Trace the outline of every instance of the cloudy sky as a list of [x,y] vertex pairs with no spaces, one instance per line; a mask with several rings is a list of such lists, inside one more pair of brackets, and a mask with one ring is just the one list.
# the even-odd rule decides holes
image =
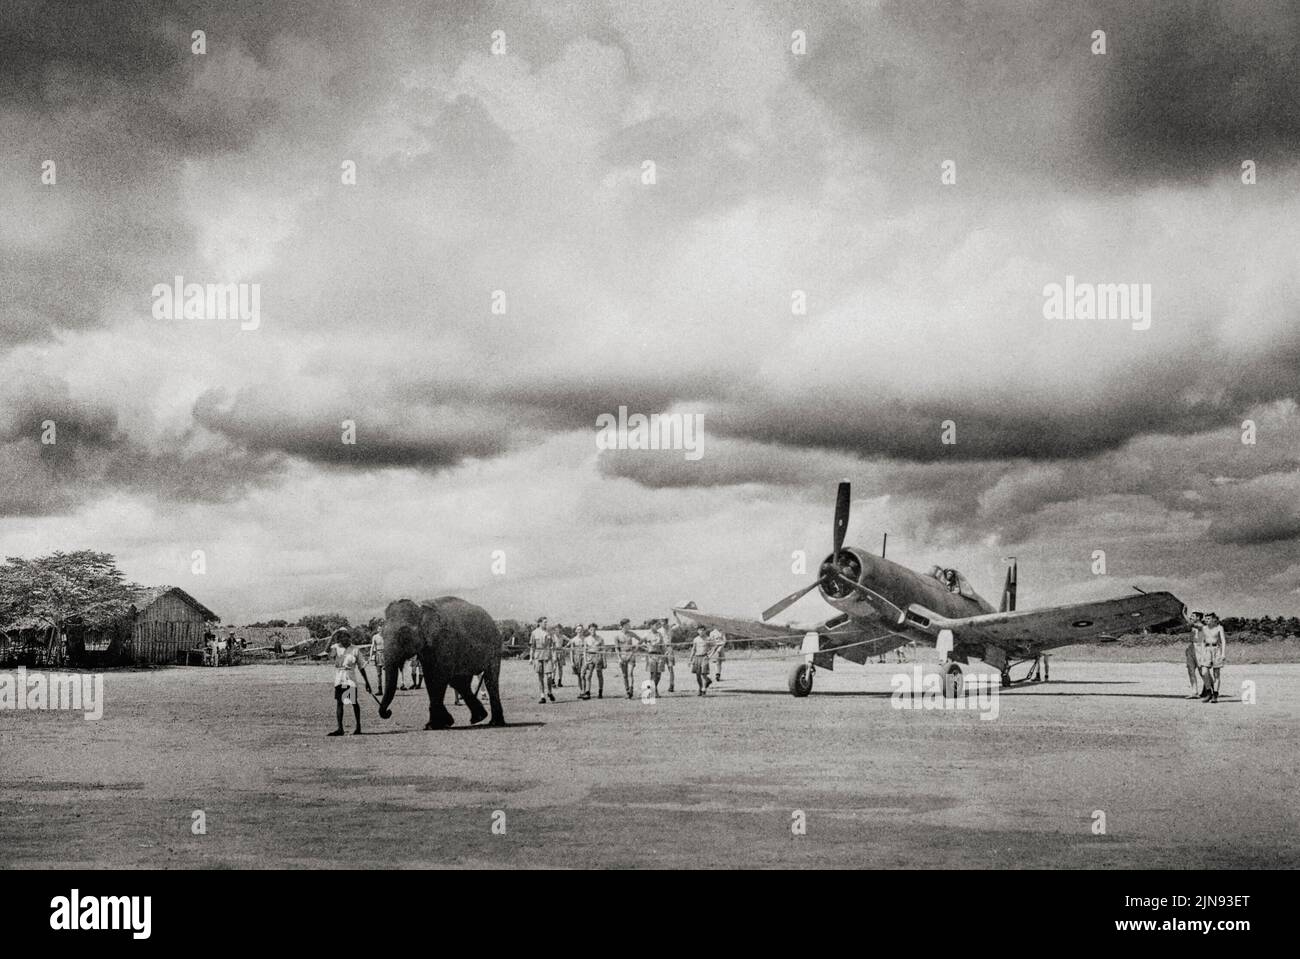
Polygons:
[[[753,614],[809,578],[791,571],[796,549],[813,569],[829,546],[835,482],[855,482],[849,540],[875,548],[887,530],[893,560],[956,565],[995,599],[1005,556],[1020,557],[1022,607],[1167,587],[1192,606],[1246,614],[1300,614],[1300,12],[1285,3],[882,2],[350,2],[59,4],[6,0],[0,67],[0,553],[19,556],[86,547],[112,551],[132,580],[183,586],[232,623],[330,609],[367,617],[398,596],[464,595],[500,617],[642,618],[688,598],[719,612]],[[704,415],[704,453],[597,450],[596,417],[619,409]],[[1152,285],[1150,329],[1119,319],[1044,319],[1044,286],[1066,279]],[[187,282],[259,284],[260,326],[242,331],[238,319],[155,319],[152,289],[180,274]],[[810,596],[790,615],[816,619],[821,600]],[[1105,550],[1107,575],[1093,575],[1093,551]],[[943,421],[956,423],[956,444],[941,443]]]

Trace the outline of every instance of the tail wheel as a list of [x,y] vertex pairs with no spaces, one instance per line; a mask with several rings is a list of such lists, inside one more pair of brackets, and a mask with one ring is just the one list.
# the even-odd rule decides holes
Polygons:
[[811,693],[813,686],[813,666],[808,663],[799,663],[791,672],[789,678],[789,689],[792,695],[798,698],[806,697]]

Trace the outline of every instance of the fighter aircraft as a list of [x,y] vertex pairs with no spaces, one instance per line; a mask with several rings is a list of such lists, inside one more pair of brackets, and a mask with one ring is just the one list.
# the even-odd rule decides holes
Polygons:
[[809,695],[817,668],[833,669],[835,655],[857,663],[913,641],[936,647],[945,657],[943,695],[958,696],[964,685],[961,665],[978,658],[999,671],[1003,687],[1012,685],[1011,669],[1029,663],[1032,668],[1018,681],[1048,680],[1044,652],[1060,646],[1113,642],[1124,634],[1177,621],[1186,616],[1186,607],[1169,592],[1143,592],[1115,599],[1032,610],[1016,610],[1017,564],[1011,560],[998,610],[978,595],[960,572],[935,566],[925,575],[859,548],[844,546],[850,508],[850,482],[839,483],[831,553],[820,565],[817,579],[762,612],[762,622],[705,614],[693,606],[673,608],[676,618],[719,629],[733,638],[789,637],[791,628],[766,623],[814,589],[841,614],[809,629],[804,637],[805,658],[790,672],[789,689],[796,698]]

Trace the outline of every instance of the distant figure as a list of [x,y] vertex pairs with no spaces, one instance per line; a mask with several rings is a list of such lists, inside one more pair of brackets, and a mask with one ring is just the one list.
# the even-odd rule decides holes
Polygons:
[[654,687],[654,694],[657,699],[659,693],[659,684],[664,667],[665,655],[665,646],[663,635],[657,628],[652,628],[645,645],[647,657],[647,668]]
[[1216,613],[1210,612],[1205,619],[1205,627],[1202,631],[1203,645],[1205,652],[1205,665],[1202,675],[1206,690],[1202,694],[1202,701],[1217,703],[1219,699],[1220,671],[1226,660],[1226,638],[1224,630]]
[[1198,656],[1198,650],[1202,643],[1201,633],[1204,628],[1203,614],[1199,611],[1193,611],[1189,617],[1190,629],[1189,641],[1185,651],[1185,663],[1190,686],[1190,693],[1186,698],[1191,699],[1199,698],[1201,694],[1199,685],[1200,671]]
[[570,665],[573,675],[576,679],[581,693],[583,688],[584,628],[580,625],[575,627],[573,636],[565,640],[568,650]]
[[586,694],[586,678],[582,669],[583,661],[586,657],[586,626],[578,625],[577,629],[573,630],[573,637],[569,643],[569,657],[573,662],[573,668],[577,674],[577,699],[583,699],[589,698]]
[[384,679],[383,656],[384,640],[381,632],[376,632],[372,637],[371,642],[370,661],[376,666],[377,676],[378,695],[382,698],[384,690]]
[[667,627],[667,618],[658,620],[656,628],[660,634],[665,649],[663,666],[667,674],[669,685],[668,692],[673,693],[675,689],[675,652],[671,640],[671,635]]
[[721,682],[721,669],[724,658],[724,648],[726,644],[726,635],[715,626],[708,635],[711,645],[711,656],[714,666],[714,682]]
[[587,627],[584,639],[584,692],[581,698],[589,700],[591,696],[592,678],[596,678],[598,685],[597,698],[603,698],[603,673],[606,666],[606,662],[601,639],[598,634],[596,624],[592,623]]
[[699,697],[706,695],[707,688],[712,684],[708,674],[710,645],[705,627],[699,626],[692,643],[691,671],[696,677]]
[[418,657],[411,657],[410,664],[412,682],[411,689],[418,689],[422,687],[423,676],[421,663]]
[[562,682],[565,664],[568,658],[567,639],[560,624],[556,623],[551,629],[552,642],[551,651],[552,656],[554,685],[557,689],[563,686]]
[[620,621],[617,642],[617,648],[620,668],[627,698],[633,698],[635,685],[634,675],[635,665],[635,658],[640,648],[640,639],[630,628],[630,620],[625,618]]
[[549,630],[547,617],[541,617],[530,635],[530,659],[537,678],[539,689],[539,704],[545,704],[549,698],[551,702],[555,701],[552,689],[553,681],[550,651],[551,635]]
[[329,655],[335,666],[334,685],[336,704],[337,728],[329,736],[344,736],[343,718],[345,705],[352,705],[355,723],[354,735],[361,733],[361,720],[357,679],[358,671],[367,691],[372,690],[360,651],[353,643],[350,630],[339,627],[331,637],[334,641],[329,647]]

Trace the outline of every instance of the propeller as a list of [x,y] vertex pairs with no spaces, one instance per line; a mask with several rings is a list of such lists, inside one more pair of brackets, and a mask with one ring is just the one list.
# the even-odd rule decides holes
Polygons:
[[854,587],[858,584],[843,576],[832,560],[839,554],[845,539],[850,511],[851,488],[849,480],[843,480],[838,487],[833,529],[833,546],[831,554],[832,559],[822,564],[817,579],[810,584],[786,596],[761,614],[761,620],[766,621],[782,612],[829,578],[839,579]]
[[819,579],[806,586],[788,595],[774,605],[763,611],[760,618],[765,622],[782,612],[820,584],[821,580]]
[[832,556],[837,555],[842,548],[846,533],[850,510],[850,484],[848,480],[844,480],[839,484],[838,488],[833,533],[833,541]]

